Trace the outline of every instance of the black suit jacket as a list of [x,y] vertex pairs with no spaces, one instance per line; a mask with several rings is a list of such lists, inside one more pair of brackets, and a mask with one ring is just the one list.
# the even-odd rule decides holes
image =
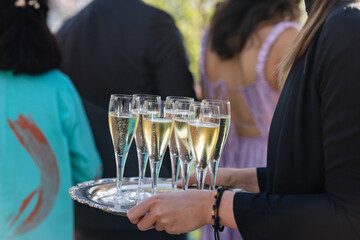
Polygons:
[[63,62],[60,68],[71,78],[82,97],[98,105],[107,109],[111,93],[122,93],[127,94],[140,93],[159,94],[164,98],[169,95],[177,95],[195,97],[193,86],[193,79],[189,69],[181,35],[170,16],[164,12],[145,4],[138,0],[95,0],[77,15],[66,22],[58,32],[57,36],[63,52]]
[[[181,36],[172,19],[169,15],[138,0],[95,0],[63,25],[57,34],[63,53],[63,62],[61,68],[71,78],[84,101],[85,107],[93,130],[96,143],[103,161],[104,171],[103,178],[116,176],[114,155],[108,126],[107,113],[109,100],[112,93],[121,93],[130,94],[139,93],[158,94],[164,98],[170,95],[195,97],[193,86],[193,79],[188,69],[188,64]],[[85,206],[76,204],[76,209],[75,221],[77,228],[86,229],[129,231],[136,231],[136,226],[131,224],[126,218],[116,216]],[[138,176],[138,168],[135,144],[133,143],[130,150],[125,168],[124,176]],[[160,175],[164,177],[170,177],[170,160],[166,153]]]
[[246,240],[260,240],[271,239],[284,240],[317,239],[335,240],[342,239],[351,240],[360,239],[360,67],[358,59],[360,55],[360,3],[352,5],[348,2],[340,2],[332,11],[312,42],[305,55],[294,63],[278,102],[271,125],[268,148],[268,162],[266,170],[258,169],[259,182],[262,192],[258,194],[244,193],[236,193],[234,201],[234,214],[241,233]]

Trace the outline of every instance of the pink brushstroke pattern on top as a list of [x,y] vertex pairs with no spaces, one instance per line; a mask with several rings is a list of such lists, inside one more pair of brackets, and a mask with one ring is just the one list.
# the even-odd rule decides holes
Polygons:
[[[33,121],[31,118],[27,118],[20,114],[17,120],[14,121],[8,120],[8,124],[21,144],[30,155],[35,164],[39,170],[40,176],[40,186],[31,193],[24,199],[17,213],[11,214],[14,216],[8,228],[9,230],[15,227],[14,234],[11,238],[13,238],[28,232],[36,228],[48,215],[51,211],[55,203],[59,188],[60,182],[59,168],[58,167],[56,158],[54,153],[46,138],[40,129]],[[20,218],[31,201],[37,195],[37,201],[34,208],[22,223],[17,223]]]

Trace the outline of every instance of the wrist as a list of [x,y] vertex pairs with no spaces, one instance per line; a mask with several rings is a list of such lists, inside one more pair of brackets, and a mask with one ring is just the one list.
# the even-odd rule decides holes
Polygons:
[[219,211],[220,225],[229,227],[234,228],[236,229],[237,227],[233,210],[233,201],[235,193],[236,192],[230,191],[229,190],[224,192],[220,202],[219,207],[218,205]]
[[202,216],[204,216],[204,225],[211,225],[213,224],[212,215],[212,210],[214,201],[214,197],[215,191],[201,191],[202,197],[201,201],[202,209]]
[[229,178],[228,181],[230,183],[226,185],[230,187],[233,188],[238,188],[242,181],[240,180],[239,182],[239,178],[241,178],[241,171],[244,169],[237,169],[233,168],[235,169],[231,169],[231,173],[228,174]]
[[232,187],[235,188],[240,188],[246,191],[255,193],[259,192],[259,190],[257,178],[256,168],[246,168],[242,169],[235,169],[233,174],[231,174],[231,179]]

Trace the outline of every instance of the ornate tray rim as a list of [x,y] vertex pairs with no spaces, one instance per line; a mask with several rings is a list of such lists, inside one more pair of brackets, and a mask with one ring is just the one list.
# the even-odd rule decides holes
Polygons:
[[[102,179],[93,180],[80,183],[74,186],[69,189],[69,194],[72,199],[78,202],[89,206],[95,208],[117,215],[122,216],[127,216],[127,209],[121,208],[121,209],[113,207],[108,206],[94,201],[88,197],[86,191],[92,187],[108,184],[115,183],[117,178],[104,178]],[[123,177],[123,185],[125,186],[131,184],[136,184],[137,186],[138,177]],[[162,183],[167,183],[171,185],[171,178],[159,178],[158,181]],[[145,178],[146,182],[150,180],[150,178]]]

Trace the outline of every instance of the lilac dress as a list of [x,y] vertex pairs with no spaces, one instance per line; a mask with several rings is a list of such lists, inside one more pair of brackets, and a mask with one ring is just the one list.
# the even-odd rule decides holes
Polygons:
[[[267,143],[269,129],[271,121],[279,95],[279,93],[272,88],[267,81],[265,75],[265,69],[267,57],[272,46],[281,33],[290,28],[298,28],[298,24],[291,22],[279,22],[272,30],[264,42],[260,50],[257,61],[255,81],[252,85],[244,87],[231,87],[227,85],[225,81],[220,79],[216,82],[211,82],[207,77],[205,71],[205,52],[207,41],[207,31],[205,34],[202,41],[200,63],[200,70],[202,85],[206,98],[213,99],[225,99],[229,100],[228,92],[233,91],[238,92],[244,97],[245,101],[255,123],[251,125],[241,122],[231,120],[231,123],[228,137],[222,153],[221,160],[219,164],[220,167],[242,168],[257,167],[262,167],[266,166]],[[261,135],[254,137],[245,137],[236,135],[236,126],[251,126],[256,127],[259,131]],[[238,230],[225,228],[224,232],[219,236],[223,239],[229,240],[242,239]],[[202,235],[201,239],[206,240],[213,239],[213,231],[211,226],[205,226],[202,230]],[[237,103],[231,102],[232,105]]]

